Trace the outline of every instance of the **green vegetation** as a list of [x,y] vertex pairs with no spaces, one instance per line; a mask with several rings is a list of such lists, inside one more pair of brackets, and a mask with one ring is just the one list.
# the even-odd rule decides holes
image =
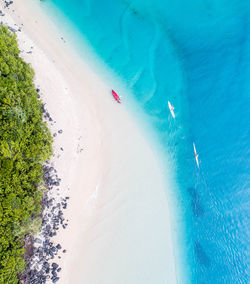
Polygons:
[[0,283],[9,284],[18,283],[18,274],[25,269],[25,262],[22,256],[24,254],[23,241],[25,235],[35,233],[41,227],[41,220],[38,216],[41,210],[41,202],[43,194],[43,168],[42,163],[50,157],[52,152],[52,137],[46,125],[42,119],[41,103],[39,100],[33,81],[34,73],[30,65],[24,62],[19,56],[19,51],[17,43],[16,36],[8,31],[6,27],[0,25]]

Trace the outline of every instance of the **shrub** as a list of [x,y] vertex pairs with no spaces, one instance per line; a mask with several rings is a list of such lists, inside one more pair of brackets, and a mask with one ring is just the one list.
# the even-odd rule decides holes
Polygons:
[[19,55],[19,51],[16,38],[5,26],[0,26],[0,283],[6,283],[10,284],[18,283],[18,274],[25,269],[25,262],[22,256],[24,254],[23,241],[25,235],[37,233],[41,226],[41,218],[37,217],[40,212],[43,193],[41,185],[42,184],[43,170],[42,164],[45,160],[49,159],[52,153],[52,137],[46,125],[42,119],[42,105],[38,97],[33,81],[34,72],[29,64],[25,63]]

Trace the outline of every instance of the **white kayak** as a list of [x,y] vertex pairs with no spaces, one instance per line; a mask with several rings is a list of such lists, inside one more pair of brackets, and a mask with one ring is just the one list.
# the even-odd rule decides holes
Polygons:
[[168,100],[168,106],[170,111],[173,118],[175,118],[174,108]]
[[199,163],[198,156],[194,142],[193,145],[194,151],[196,162],[199,169]]

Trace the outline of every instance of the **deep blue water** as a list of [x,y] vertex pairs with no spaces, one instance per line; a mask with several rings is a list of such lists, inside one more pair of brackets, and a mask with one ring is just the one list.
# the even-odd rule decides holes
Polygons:
[[[248,283],[247,253],[249,234],[249,222],[250,146],[250,1],[244,0],[164,0],[133,0],[46,0],[42,5],[54,3],[85,37],[98,55],[123,81],[132,91],[134,97],[147,116],[147,122],[154,128],[154,134],[164,147],[167,156],[171,155],[177,186],[175,194],[178,202],[178,209],[184,220],[182,224],[185,234],[181,238],[184,262],[189,276],[182,282],[189,283]],[[192,145],[195,141],[200,161],[200,170],[196,167]],[[167,107],[168,99],[175,107],[177,119],[173,120]]]

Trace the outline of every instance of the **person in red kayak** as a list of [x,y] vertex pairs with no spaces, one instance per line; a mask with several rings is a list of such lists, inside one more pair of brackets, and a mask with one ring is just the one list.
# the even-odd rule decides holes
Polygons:
[[121,99],[120,98],[114,90],[112,90],[112,94],[115,99],[118,103],[121,103]]

